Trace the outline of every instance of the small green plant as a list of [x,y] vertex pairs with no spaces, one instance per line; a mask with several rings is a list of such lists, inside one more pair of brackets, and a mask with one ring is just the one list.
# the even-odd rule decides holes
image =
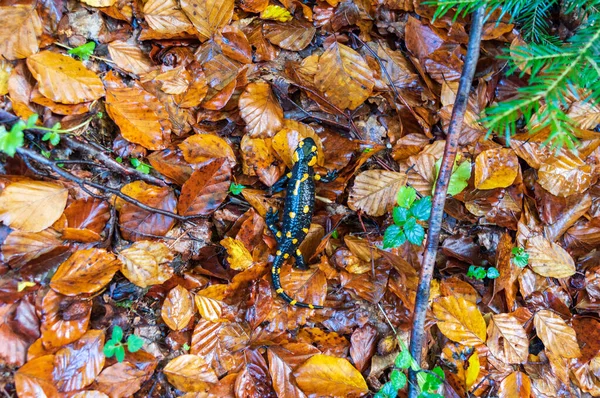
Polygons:
[[89,42],[85,44],[68,50],[68,54],[76,56],[83,60],[87,60],[93,53],[96,47],[96,43],[92,41]]
[[425,233],[424,229],[417,221],[428,221],[430,214],[432,205],[430,196],[424,197],[416,201],[417,194],[414,188],[410,187],[402,187],[399,191],[397,197],[397,204],[399,205],[394,207],[392,215],[393,215],[394,224],[388,227],[384,233],[383,244],[383,248],[391,248],[401,246],[407,239],[411,244],[420,245],[424,239]]
[[514,264],[521,268],[523,268],[528,265],[529,258],[529,254],[521,247],[513,247],[511,251],[511,259]]
[[468,270],[467,275],[468,277],[473,278],[478,280],[482,280],[487,277],[489,279],[497,279],[500,275],[498,269],[494,267],[485,268],[480,266],[471,265]]
[[188,343],[184,343],[182,346],[182,350],[186,352],[190,350],[191,347],[190,347]]
[[118,362],[123,362],[125,355],[125,346],[127,346],[128,351],[132,353],[137,352],[144,345],[144,340],[138,336],[134,335],[129,335],[126,342],[122,344],[123,332],[122,328],[118,326],[114,326],[112,333],[111,339],[106,342],[103,350],[106,357],[109,358],[114,355]]
[[246,188],[244,185],[233,182],[232,182],[229,188],[229,192],[235,195],[239,195],[242,191],[242,190]]
[[404,371],[410,369],[417,373],[417,381],[420,392],[417,398],[444,398],[441,394],[437,393],[438,389],[442,386],[445,376],[443,371],[438,365],[430,371],[422,369],[420,366],[410,354],[406,346],[402,340],[398,339],[402,349],[395,360],[394,368],[390,374],[390,381],[384,384],[382,388],[375,394],[374,398],[396,398],[399,390],[405,387],[407,383],[407,378]]
[[136,158],[131,158],[130,161],[131,165],[138,171],[144,174],[149,174],[151,166],[148,164],[144,163],[138,159]]

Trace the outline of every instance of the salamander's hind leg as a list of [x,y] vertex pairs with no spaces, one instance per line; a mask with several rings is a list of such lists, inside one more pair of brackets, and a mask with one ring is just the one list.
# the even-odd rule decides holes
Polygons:
[[277,224],[279,220],[278,213],[277,209],[274,213],[272,206],[270,207],[265,217],[267,225],[269,229],[275,236],[278,243],[281,241],[282,235],[281,231],[277,229]]
[[325,176],[315,175],[315,180],[320,181],[326,183],[332,182],[334,180],[338,177],[338,171],[336,170],[329,170]]
[[295,266],[297,269],[304,270],[308,270],[309,266],[307,265],[301,252],[298,248],[294,253],[295,262]]

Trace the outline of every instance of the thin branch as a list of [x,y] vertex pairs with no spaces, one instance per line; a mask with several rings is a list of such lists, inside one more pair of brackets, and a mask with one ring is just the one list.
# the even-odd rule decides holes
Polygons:
[[[411,334],[410,353],[417,363],[421,364],[421,356],[425,331],[424,327],[430,292],[430,286],[433,274],[438,247],[442,221],[448,186],[458,147],[458,140],[468,101],[471,86],[479,56],[482,29],[485,13],[485,6],[480,6],[474,11],[471,27],[467,52],[456,99],[452,113],[438,179],[432,202],[432,209],[427,236],[426,244],[417,292],[413,321],[413,328]],[[415,372],[409,371],[409,377],[412,382],[409,386],[409,398],[416,398],[420,392],[414,387],[417,381]]]
[[23,148],[17,149],[17,153],[23,157],[26,157],[42,165],[47,167],[60,176],[76,183],[83,189],[87,191],[86,186],[92,187],[104,192],[113,194],[127,202],[147,211],[163,215],[182,221],[187,221],[198,218],[202,218],[204,217],[199,215],[189,216],[182,216],[172,212],[165,210],[149,206],[121,192],[120,190],[112,188],[96,183],[82,179],[62,169],[53,161],[46,158],[34,151]]

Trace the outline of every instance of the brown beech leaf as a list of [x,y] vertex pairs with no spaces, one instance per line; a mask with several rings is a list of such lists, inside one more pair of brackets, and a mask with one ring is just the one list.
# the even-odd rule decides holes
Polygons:
[[294,373],[297,383],[304,393],[325,396],[333,395],[346,397],[359,396],[368,392],[368,387],[361,373],[355,368],[346,359],[320,354],[316,354],[309,359],[297,369]]
[[88,329],[92,306],[91,301],[72,298],[49,290],[42,302],[41,314],[42,318],[41,330],[42,336],[41,336],[43,347],[48,350],[52,350],[57,349],[78,339],[85,334]]
[[217,36],[216,41],[220,46],[224,54],[233,60],[235,60],[244,64],[252,64],[252,49],[245,34],[238,28],[233,25],[228,25],[223,29],[222,36]]
[[571,276],[577,271],[573,259],[563,248],[540,235],[527,239],[526,250],[529,255],[529,265],[533,271],[542,276],[558,278],[565,278]]
[[475,188],[483,190],[509,187],[515,180],[519,171],[518,159],[514,152],[509,148],[498,148],[496,149],[491,149],[481,152],[477,157],[475,161]]
[[117,40],[108,44],[108,50],[112,59],[118,67],[134,74],[140,75],[148,72],[152,70],[153,66],[152,62],[148,56],[135,44],[119,40]]
[[38,107],[31,103],[31,97],[37,84],[29,72],[25,64],[23,63],[18,63],[11,72],[8,82],[8,89],[13,111],[16,115],[25,120],[29,118],[32,115],[39,112]]
[[351,48],[341,43],[333,42],[319,59],[317,72],[315,76],[315,84],[318,89],[323,92],[326,98],[339,108],[343,109],[347,108],[353,110],[363,103],[371,94],[374,86],[374,79],[372,71],[362,57],[355,51]]
[[39,53],[31,56],[27,60],[27,65],[33,76],[38,82],[38,89],[44,96],[56,102],[67,104],[76,104],[99,99],[105,95],[104,86],[101,79],[93,72],[85,68],[83,63],[72,58],[52,51],[43,51]]
[[221,28],[228,24],[233,16],[234,4],[234,0],[180,0],[181,8],[194,26],[199,34],[200,38],[204,40],[209,38]]
[[50,398],[58,398],[60,395],[55,386],[52,375],[54,366],[54,355],[48,355],[36,358],[23,365],[14,375],[14,381],[18,397],[29,398],[45,397]]
[[180,144],[179,147],[182,152],[184,159],[189,163],[193,164],[202,163],[218,158],[227,158],[230,165],[234,166],[236,162],[236,157],[229,143],[217,135],[211,134],[197,134],[189,137]]
[[396,196],[400,188],[406,184],[407,178],[406,173],[395,172],[391,171],[374,169],[365,171],[360,174],[355,178],[353,187],[351,188],[348,202],[348,206],[353,210],[362,210],[367,214],[373,216],[380,216],[391,211],[396,201]]
[[240,144],[240,149],[242,153],[243,164],[242,162],[243,173],[250,176],[257,175],[261,181],[268,186],[272,186],[280,179],[284,172],[284,165],[280,162],[276,158],[271,139],[251,138],[245,134]]
[[76,252],[70,256],[68,260],[62,263],[52,278],[50,285],[52,289],[64,295],[73,296],[84,293],[92,294],[100,290],[109,283],[114,275],[120,268],[120,263],[112,253],[108,253],[103,249],[83,249]]
[[283,110],[272,91],[270,85],[265,82],[258,82],[248,84],[239,99],[239,104],[240,114],[246,125],[246,129],[250,137],[255,138],[270,138],[283,127]]
[[174,260],[174,253],[162,242],[144,241],[138,241],[128,248],[120,252],[118,257],[121,262],[121,271],[126,278],[131,282],[136,285],[143,288],[153,285],[162,284],[173,276],[173,268],[168,264]]
[[100,233],[103,231],[110,217],[108,202],[94,198],[87,198],[85,199],[79,199],[71,203],[64,211],[64,215],[67,219],[67,226],[63,231],[63,238],[69,240],[76,240],[82,242],[93,242],[101,239]]
[[163,127],[161,121],[169,118],[163,106],[156,97],[137,85],[131,87],[126,87],[108,88],[106,95],[106,108],[108,113],[111,118],[118,126],[123,137],[130,142],[141,145],[146,148],[152,150],[158,150],[163,149],[167,146],[170,130]]
[[265,37],[272,43],[286,50],[293,51],[298,51],[302,50],[308,46],[312,40],[316,32],[316,28],[310,23],[295,18],[291,21],[286,23],[280,22],[266,22],[263,27]]
[[238,3],[240,3],[240,7],[245,11],[247,11],[253,13],[259,13],[263,11],[269,4],[269,0],[242,0]]
[[577,358],[581,356],[580,349],[576,338],[576,334],[573,328],[567,325],[565,321],[558,315],[552,311],[548,310],[540,310],[534,316],[534,324],[537,336],[541,339],[547,349],[565,358]]
[[324,154],[323,145],[320,138],[312,127],[303,123],[293,120],[285,119],[282,129],[274,136],[272,142],[273,148],[288,167],[292,168],[293,164],[292,156],[301,140],[309,137],[313,139],[317,147],[317,165],[322,166],[324,165]]
[[502,380],[498,393],[499,398],[527,398],[531,397],[531,381],[528,375],[524,373],[519,371],[515,371],[508,376]]
[[110,397],[102,392],[95,390],[87,390],[83,391],[80,391],[69,395],[69,398],[110,398]]
[[433,312],[437,320],[437,326],[444,335],[451,340],[469,346],[473,346],[484,343],[486,339],[486,324],[481,313],[475,304],[461,297],[449,296],[451,297],[441,297],[435,300],[433,304]]
[[591,184],[595,182],[597,178],[592,171],[592,166],[586,163],[578,157],[574,155],[570,155],[562,152],[560,156],[554,157],[542,164],[538,171],[538,183],[549,192],[556,196],[564,197],[583,192],[588,189]]
[[313,268],[308,270],[303,270],[293,269],[289,264],[282,267],[280,276],[282,286],[287,293],[299,301],[323,306],[327,292],[327,281],[324,272],[317,268]]
[[[120,209],[119,225],[124,238],[130,240],[143,240],[147,238],[143,234],[149,234],[153,236],[163,236],[172,228],[175,223],[173,218],[141,209],[133,204],[127,203],[123,203]],[[167,211],[175,212],[177,203],[174,193],[170,188],[153,186],[141,181],[135,181],[124,186],[120,191],[147,205]]]
[[188,325],[194,314],[194,303],[191,294],[183,287],[178,285],[169,292],[163,303],[161,311],[161,317],[168,327],[174,330],[180,330],[184,328]]
[[14,268],[20,267],[33,260],[62,246],[62,242],[60,239],[60,234],[51,229],[47,229],[40,232],[34,233],[15,230],[8,235],[0,247],[2,254],[3,261],[9,264]]
[[143,6],[144,19],[153,30],[159,33],[172,34],[188,31],[192,28],[192,25],[185,14],[181,10],[175,0],[149,0]]
[[226,158],[218,158],[193,172],[190,178],[182,187],[178,205],[178,213],[185,216],[192,215],[208,215],[215,211],[227,197],[230,184],[230,176],[231,172],[229,167],[224,166]]
[[175,96],[175,100],[179,107],[184,108],[190,108],[198,106],[205,97],[208,91],[208,83],[204,71],[196,61],[187,67],[190,75],[190,83],[186,92]]
[[0,56],[8,60],[22,59],[38,52],[39,48],[39,40],[42,34],[42,24],[34,5],[14,4],[0,7],[0,18],[3,22],[0,26]]
[[194,299],[196,305],[202,318],[212,322],[222,322],[226,321],[222,317],[224,302],[223,303],[228,286],[224,284],[216,284],[208,287],[196,293]]
[[92,7],[108,7],[113,6],[116,2],[118,0],[80,0],[84,3]]
[[508,363],[514,364],[517,363],[523,363],[527,360],[529,352],[529,341],[526,333],[522,325],[517,318],[509,314],[498,314],[493,316],[488,326],[488,337],[487,344],[492,354],[496,357]]
[[290,343],[283,346],[271,346],[267,352],[269,364],[269,371],[273,383],[273,387],[278,397],[285,398],[305,398],[306,396],[299,388],[296,384],[293,372],[300,364],[304,362],[312,356],[321,352],[312,345],[305,343]]
[[357,368],[361,372],[367,368],[370,363],[372,357],[375,353],[376,349],[377,330],[369,324],[367,324],[362,327],[355,329],[351,337],[350,355]]
[[156,151],[149,155],[147,159],[155,170],[172,180],[179,185],[183,185],[190,177],[193,171],[192,167],[185,161],[180,150],[166,149],[162,151]]
[[163,370],[170,384],[171,384],[181,391],[190,392],[196,391],[201,392],[206,390],[213,384],[218,382],[217,376],[208,363],[200,356],[188,354],[180,356],[173,359],[167,364]]
[[105,361],[105,357],[103,351],[105,336],[103,330],[90,330],[77,341],[68,345],[56,352],[54,360],[54,364],[53,377],[55,384],[61,392],[65,392],[83,389],[92,383],[103,368]]
[[28,232],[38,232],[47,228],[59,219],[65,208],[68,195],[68,190],[61,185],[54,183],[30,180],[24,180],[11,183],[5,188],[0,195],[0,221],[14,229],[17,229]]
[[251,267],[254,263],[252,256],[250,252],[241,241],[234,239],[230,237],[226,237],[225,239],[221,240],[220,244],[226,249],[228,254],[227,259],[232,269],[239,271],[245,270]]
[[113,398],[130,397],[140,389],[146,375],[145,371],[128,362],[124,362],[120,363],[117,363],[104,369],[98,376],[96,380],[98,389]]

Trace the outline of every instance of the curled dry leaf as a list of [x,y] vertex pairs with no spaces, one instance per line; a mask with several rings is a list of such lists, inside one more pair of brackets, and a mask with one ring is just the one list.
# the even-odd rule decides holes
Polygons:
[[469,346],[473,346],[484,343],[486,339],[486,326],[485,321],[481,313],[475,304],[461,297],[450,296],[436,299],[433,304],[433,312],[437,320],[437,326],[444,335],[451,340]]
[[283,126],[283,110],[273,93],[269,84],[265,82],[257,82],[248,84],[239,99],[239,107],[241,116],[246,124],[246,129],[250,137],[255,138],[268,138],[274,136]]
[[576,271],[575,263],[572,258],[563,248],[540,235],[527,239],[526,250],[529,255],[529,265],[533,271],[542,276],[558,278],[565,278],[574,275]]
[[182,9],[196,29],[201,39],[205,40],[209,38],[221,28],[228,24],[233,16],[234,4],[234,0],[182,0],[180,3]]
[[195,355],[183,355],[173,359],[167,364],[163,370],[170,384],[182,391],[189,392],[201,392],[206,390],[213,384],[218,383],[218,378],[213,370],[202,357]]
[[515,371],[502,380],[498,393],[500,398],[527,398],[531,397],[531,381],[528,375],[524,373],[519,371]]
[[24,365],[15,373],[14,378],[15,385],[18,397],[37,397],[58,398],[60,395],[56,387],[53,379],[54,359],[54,355],[46,355],[34,359],[28,362]]
[[61,185],[48,182],[28,180],[23,180],[12,183],[5,188],[0,195],[0,221],[14,229],[17,229],[28,232],[38,232],[47,228],[57,221],[62,214],[65,208],[68,196],[68,190]]
[[118,67],[126,71],[139,75],[149,72],[153,67],[152,62],[148,56],[135,44],[120,40],[116,40],[108,44],[108,50],[111,57]]
[[391,211],[396,201],[396,196],[400,188],[406,184],[407,178],[406,172],[404,173],[376,169],[364,171],[357,176],[351,189],[348,201],[348,206],[353,210],[361,210],[371,216],[380,216]]
[[279,156],[290,169],[293,165],[292,155],[298,146],[299,142],[306,138],[311,138],[314,140],[317,147],[317,165],[322,166],[324,165],[324,154],[323,145],[320,138],[312,127],[303,123],[289,119],[285,119],[282,129],[277,132],[272,141],[273,149],[277,152]]
[[229,167],[224,166],[225,158],[218,158],[195,171],[182,187],[178,205],[178,213],[185,216],[194,215],[208,215],[215,211],[227,197],[230,184],[230,176],[231,172]]
[[483,190],[508,187],[514,182],[519,172],[519,166],[517,157],[512,149],[508,148],[497,148],[484,151],[479,154],[475,161],[475,188]]
[[85,67],[82,62],[61,54],[50,51],[43,51],[39,53],[31,56],[27,60],[27,65],[33,76],[38,82],[38,89],[44,96],[56,102],[67,104],[76,104],[99,99],[105,95],[104,86],[101,79],[96,74]]
[[58,269],[51,280],[50,285],[53,290],[68,296],[75,296],[82,293],[87,293],[91,294],[101,290],[104,286],[108,284],[114,275],[120,268],[121,264],[112,253],[108,253],[103,249],[86,249],[79,250],[69,257]]
[[591,184],[595,182],[597,178],[592,171],[592,166],[584,162],[579,157],[563,152],[558,157],[554,157],[547,162],[542,164],[538,171],[538,183],[549,192],[556,196],[564,197],[583,192],[589,188]]
[[77,341],[66,346],[60,350],[55,354],[53,376],[55,384],[61,392],[65,392],[83,389],[92,383],[103,368],[105,361],[103,350],[105,338],[103,330],[90,330]]
[[121,271],[126,278],[131,282],[136,285],[143,288],[153,285],[161,284],[169,279],[173,274],[173,269],[168,264],[174,260],[174,255],[170,249],[162,242],[145,241],[138,241],[128,248],[120,252],[118,257],[121,262]]
[[225,239],[221,240],[220,244],[226,249],[228,254],[227,259],[229,263],[231,268],[238,271],[242,271],[247,269],[251,267],[254,263],[252,255],[248,249],[244,246],[243,242],[234,239],[230,237],[226,237]]
[[487,344],[492,354],[496,357],[508,363],[514,364],[517,363],[523,363],[527,360],[529,352],[529,341],[526,333],[522,325],[517,318],[509,314],[497,314],[492,316],[488,329],[488,339]]
[[548,310],[540,310],[534,316],[534,324],[537,336],[541,339],[547,349],[564,358],[579,358],[581,354],[574,329],[568,325],[561,317],[552,311]]
[[194,314],[194,305],[191,294],[183,287],[178,284],[175,288],[171,289],[163,303],[161,311],[161,317],[170,329],[175,330],[180,330],[184,328],[188,325]]
[[355,51],[349,47],[340,43],[334,42],[319,59],[317,72],[315,76],[315,84],[318,89],[323,92],[325,97],[340,109],[347,109],[354,110],[360,105],[371,95],[374,85],[374,79],[372,71],[362,57]]
[[191,29],[192,25],[185,14],[179,8],[177,2],[174,0],[150,0],[144,4],[143,11],[145,20],[152,29],[159,33],[168,34],[175,34],[187,31]]
[[234,166],[236,162],[236,157],[229,143],[217,135],[211,134],[197,134],[189,137],[180,144],[179,147],[181,149],[183,156],[188,163],[194,164],[203,163],[218,158],[226,158],[231,166]]
[[363,377],[359,371],[351,365],[349,361],[345,359],[321,354],[316,354],[309,359],[294,372],[297,384],[304,393],[324,396],[353,397],[359,396],[368,392],[368,387]]
[[310,23],[295,18],[291,21],[286,23],[280,22],[268,22],[263,25],[264,36],[272,43],[284,49],[291,51],[298,51],[302,50],[308,46],[312,40],[316,32],[316,28]]
[[0,26],[0,56],[5,59],[12,60],[26,58],[31,55],[37,53],[39,49],[39,40],[42,34],[42,24],[40,19],[34,6],[25,4],[13,4],[0,7],[0,19],[2,23]]

